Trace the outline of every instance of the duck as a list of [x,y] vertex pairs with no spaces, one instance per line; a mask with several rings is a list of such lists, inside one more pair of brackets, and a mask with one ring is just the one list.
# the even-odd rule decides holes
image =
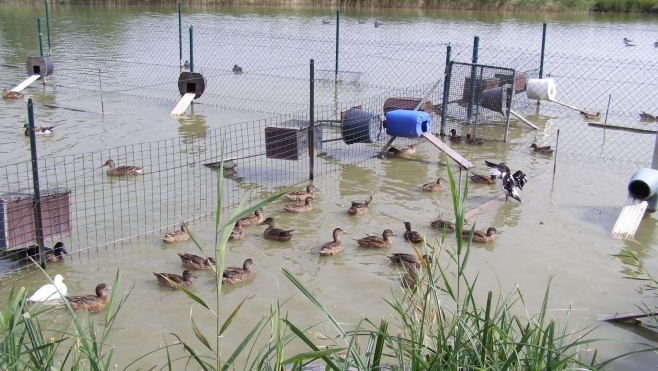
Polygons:
[[625,43],[632,42],[633,42],[633,40],[628,38],[624,37],[622,41]]
[[[55,126],[48,125],[44,125],[44,126],[35,127],[34,131],[36,135],[48,135],[53,133],[55,128]],[[24,124],[24,134],[25,136],[29,136],[29,128],[28,124]]]
[[458,143],[461,142],[463,138],[461,136],[457,136],[456,133],[456,129],[451,129],[450,132],[449,141],[452,142]]
[[216,266],[217,264],[215,259],[211,257],[204,257],[192,254],[186,253],[177,253],[181,259],[182,264],[185,268],[193,270],[207,270],[212,269],[212,265]]
[[233,72],[236,74],[241,74],[243,71],[242,67],[241,67],[236,64],[235,64],[232,69],[232,73]]
[[46,249],[45,258],[45,260],[49,262],[53,262],[63,260],[65,255],[68,255],[68,251],[67,251],[63,242],[58,242],[54,245],[53,249]]
[[407,154],[412,154],[416,152],[415,145],[416,144],[413,144],[406,147],[401,148],[399,149],[393,146],[389,147],[388,152],[394,155]]
[[260,209],[255,210],[254,214],[251,214],[244,217],[239,220],[241,224],[242,227],[257,225],[261,223],[264,219],[263,215],[264,211],[262,208],[258,208]]
[[624,41],[625,46],[629,47],[633,47],[637,45],[631,40],[629,39],[625,39],[628,41]]
[[327,25],[331,23],[330,22],[328,19],[323,19],[322,22],[323,25]]
[[348,210],[348,214],[351,215],[359,215],[367,213],[369,209],[369,204],[371,203],[373,194],[375,192],[371,191],[369,196],[366,199],[364,203],[352,202],[351,206]]
[[[501,162],[497,164],[489,161],[485,160],[485,164],[491,169],[491,175],[494,175],[499,181],[501,188],[503,187],[503,179],[505,174],[511,174],[511,170],[509,168],[505,163]],[[515,186],[521,190],[527,181],[526,175],[520,170],[511,175],[511,177]]]
[[241,219],[236,222],[236,223],[229,237],[231,240],[235,240],[242,239],[245,235],[244,229],[242,228],[242,224]]
[[406,221],[404,223],[406,231],[405,231],[403,235],[404,239],[413,243],[422,243],[423,239],[421,235],[416,231],[412,231],[411,228],[411,223]]
[[358,20],[358,24],[366,24],[366,21],[362,20]]
[[374,23],[374,27],[378,27],[382,25],[383,25],[383,23],[378,21],[375,21]]
[[159,283],[164,286],[172,290],[176,290],[178,288],[175,284],[183,287],[190,286],[193,282],[196,277],[188,270],[184,270],[182,276],[177,274],[169,273],[159,273],[153,272]]
[[[435,220],[430,222],[430,226],[435,229],[443,231],[442,230],[445,228],[447,232],[455,232],[456,228],[456,224],[453,222],[447,221],[440,219]],[[464,224],[468,224],[468,221],[464,220]]]
[[63,282],[64,278],[61,274],[57,274],[54,278],[52,283],[46,284],[41,287],[33,294],[26,301],[33,302],[42,302],[50,300],[60,299],[64,297],[67,293],[67,286]]
[[519,202],[521,202],[520,195],[519,197],[518,190],[521,189],[517,186],[517,182],[512,176],[506,173],[500,177],[500,181],[501,189],[505,195],[506,203],[509,198],[513,198]]
[[321,255],[333,255],[338,253],[343,250],[343,245],[339,238],[339,234],[348,234],[348,232],[343,230],[340,228],[335,228],[333,231],[333,241],[327,242],[323,244],[320,248],[319,253]]
[[175,231],[167,233],[160,239],[167,243],[173,243],[181,241],[185,241],[189,239],[189,234],[187,230],[188,226],[186,223],[181,223],[180,228],[180,230]]
[[309,211],[313,208],[312,207],[313,196],[310,196],[306,197],[305,202],[303,205],[295,204],[288,204],[283,207],[283,209],[289,212],[300,213]]
[[189,60],[185,60],[184,64],[183,65],[184,68],[189,69],[191,65],[190,64]]
[[369,248],[375,248],[379,249],[386,248],[390,248],[392,245],[392,241],[388,237],[395,236],[390,229],[385,229],[382,234],[382,237],[376,236],[369,236],[356,240],[358,244],[362,247]]
[[497,182],[497,177],[494,175],[486,176],[476,173],[472,173],[470,179],[472,182],[484,184],[496,184]]
[[104,309],[107,305],[109,303],[110,297],[107,292],[110,288],[104,283],[96,285],[95,295],[74,296],[65,296],[66,299],[74,310],[85,310],[89,312],[98,312]]
[[421,187],[422,191],[432,192],[439,191],[444,189],[444,186],[442,178],[438,178],[436,182],[434,183],[427,183],[422,185]]
[[22,99],[24,98],[24,95],[22,93],[14,91],[9,91],[11,90],[4,89],[2,93],[2,98],[7,100]]
[[466,134],[466,140],[465,138],[466,143],[476,145],[481,145],[484,143],[484,139],[474,137],[469,133]]
[[655,41],[657,42],[653,42],[655,43],[653,44],[655,48],[658,48],[658,41]]
[[579,112],[587,119],[595,120],[599,120],[601,116],[600,112],[594,113],[587,112],[583,111]]
[[400,283],[402,287],[414,291],[418,283],[419,279],[417,272],[416,266],[405,266],[407,269],[406,273],[402,277]]
[[141,167],[129,166],[122,166],[116,167],[115,162],[109,158],[101,167],[108,166],[107,175],[116,176],[121,176],[134,175],[141,174],[143,169]]
[[532,145],[528,148],[533,148],[533,152],[541,153],[546,154],[550,154],[554,152],[554,150],[552,150],[550,146],[539,147],[536,143],[532,143]]
[[223,272],[222,279],[222,284],[232,284],[240,282],[248,279],[252,276],[252,272],[251,267],[255,265],[251,259],[246,259],[244,262],[242,267],[232,266],[226,267]]
[[[420,267],[422,263],[418,258],[416,254],[404,253],[394,253],[386,257],[390,262],[407,268],[411,266],[418,268]],[[421,256],[426,263],[431,264],[432,262],[432,256],[425,254]]]
[[284,230],[279,228],[275,228],[275,222],[273,218],[269,217],[258,225],[268,225],[268,227],[263,233],[263,237],[266,239],[284,242],[286,241],[290,241],[293,236],[291,232],[295,230]]
[[[485,243],[492,242],[495,238],[494,234],[498,231],[493,227],[489,227],[486,233],[479,231],[473,231],[472,241],[478,243]],[[462,233],[462,238],[467,241],[470,235],[470,230],[463,230]]]
[[658,121],[658,119],[656,115],[653,115],[643,111],[639,114],[641,120],[644,121]]
[[314,190],[321,190],[312,185],[308,185],[305,191],[297,191],[291,192],[285,195],[286,198],[290,201],[302,201],[306,200],[307,197],[314,197]]

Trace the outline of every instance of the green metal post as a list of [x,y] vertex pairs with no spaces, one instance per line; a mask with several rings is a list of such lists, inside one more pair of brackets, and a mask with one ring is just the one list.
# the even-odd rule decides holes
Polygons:
[[190,26],[189,29],[189,34],[190,54],[190,72],[194,72],[194,63],[193,44],[193,26]]
[[314,177],[314,158],[315,154],[314,147],[315,147],[314,140],[314,133],[315,129],[314,122],[314,59],[310,59],[310,94],[309,101],[310,105],[309,120],[308,138],[309,148],[309,180],[313,181]]
[[43,57],[43,48],[42,35],[41,22],[40,17],[37,18],[38,30],[39,43],[40,51],[40,56]]
[[339,48],[340,20],[340,11],[338,8],[336,11],[336,41],[335,62],[335,83],[339,82],[338,81],[337,74],[338,76],[339,62]]
[[[471,70],[470,90],[469,99],[467,110],[467,120],[469,123],[472,119],[473,111],[473,107],[475,99],[476,81],[477,73],[477,69],[474,65]],[[477,64],[478,62],[479,36],[475,36],[474,39],[472,61],[473,64]]]
[[446,114],[448,102],[449,89],[450,85],[451,69],[451,45],[448,43],[446,53],[446,62],[444,83],[443,96],[441,116],[440,135],[445,135],[446,123]]
[[33,110],[33,102],[31,98],[28,101],[28,127],[30,144],[33,181],[34,200],[33,205],[35,212],[35,223],[37,242],[39,249],[39,262],[42,268],[46,270],[45,250],[43,236],[42,214],[41,209],[40,190],[36,143],[34,115]]
[[45,4],[46,15],[47,31],[48,50],[48,54],[50,57],[51,49],[51,43],[50,32],[49,21],[49,17],[48,0],[44,0]]
[[546,35],[547,25],[544,21],[543,26],[542,38],[541,49],[540,60],[539,75],[539,79],[543,78],[544,60],[545,49]]
[[181,8],[181,4],[179,1],[178,6],[178,15],[179,35],[179,65],[182,66],[182,23]]

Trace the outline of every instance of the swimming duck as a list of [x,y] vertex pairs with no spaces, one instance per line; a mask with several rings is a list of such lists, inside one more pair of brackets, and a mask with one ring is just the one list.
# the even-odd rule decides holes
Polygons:
[[581,115],[582,115],[587,119],[596,120],[600,119],[601,115],[600,112],[595,113],[595,114],[593,113],[581,111]]
[[359,245],[366,248],[375,248],[379,249],[384,248],[389,248],[392,246],[392,242],[388,237],[395,236],[389,228],[383,231],[382,237],[374,236],[369,236],[356,240]]
[[252,277],[252,272],[251,267],[256,264],[250,259],[246,259],[244,262],[242,267],[232,266],[226,267],[223,272],[222,279],[222,284],[231,284],[243,281],[251,277]]
[[310,211],[312,208],[312,204],[313,196],[310,196],[306,197],[305,202],[303,205],[295,204],[288,204],[283,207],[283,209],[290,212],[299,213]]
[[369,196],[366,199],[364,203],[352,202],[351,206],[348,210],[348,214],[351,215],[359,215],[367,213],[369,209],[369,204],[371,203],[373,194],[375,192],[371,191]]
[[210,257],[204,257],[192,254],[186,253],[177,253],[181,259],[182,265],[186,268],[193,270],[208,270],[212,268],[211,264],[216,266],[216,262],[214,258]]
[[116,167],[114,160],[109,159],[100,167],[108,166],[107,175],[121,176],[141,174],[142,172],[142,168],[133,166],[122,166]]
[[177,274],[169,273],[157,273],[153,272],[159,283],[164,286],[172,290],[176,290],[177,288],[171,281],[175,282],[177,285],[185,287],[189,286],[193,283],[193,279],[196,278],[189,270],[184,270],[182,276]]
[[550,146],[539,147],[536,143],[531,143],[533,144],[529,147],[532,148],[533,148],[533,152],[536,152],[546,154],[550,154],[554,152],[551,148]]
[[[34,131],[36,135],[44,135],[51,134],[54,132],[55,126],[50,126],[47,125],[43,126],[35,127]],[[29,136],[29,128],[28,124],[24,124],[24,134],[25,136]]]
[[389,147],[388,152],[394,154],[392,155],[408,154],[412,154],[416,152],[415,145],[416,144],[413,144],[406,147],[399,149],[393,146]]
[[60,260],[64,260],[64,255],[68,255],[68,251],[66,250],[63,242],[57,242],[53,248],[54,249],[46,249],[45,257],[46,261],[51,262],[57,261]]
[[263,221],[264,219],[263,215],[264,211],[261,207],[252,214],[244,217],[239,220],[241,222],[241,226],[244,227],[248,226],[257,225]]
[[449,141],[452,142],[458,143],[462,141],[463,138],[461,136],[457,136],[456,134],[456,130],[455,129],[451,129],[450,132]]
[[331,23],[330,22],[328,19],[323,19],[322,22],[323,25],[327,25]]
[[466,136],[466,143],[476,145],[482,145],[484,142],[484,140],[480,138],[473,137],[470,133],[467,133]]
[[644,121],[658,121],[658,118],[654,115],[644,112],[640,113],[640,119]]
[[232,71],[236,74],[241,74],[243,71],[242,67],[241,67],[236,64],[235,64],[232,69]]
[[629,39],[626,39],[629,41],[624,41],[625,46],[629,47],[633,47],[637,45]]
[[[455,223],[448,221],[443,220],[441,219],[437,219],[439,220],[432,221],[430,222],[430,226],[440,231],[441,231],[445,228],[448,232],[455,232],[456,227]],[[464,224],[468,224],[469,223],[465,220],[464,219]]]
[[421,235],[416,231],[412,231],[411,228],[411,223],[405,221],[404,223],[406,231],[405,231],[403,236],[405,240],[407,240],[413,243],[422,243],[423,239]]
[[[413,266],[417,268],[421,266],[421,262],[418,258],[416,254],[404,253],[394,253],[386,257],[389,261],[395,264],[404,266],[406,268]],[[432,257],[426,254],[421,256],[426,263],[431,264],[432,262]]]
[[319,251],[319,255],[333,255],[338,253],[343,250],[343,245],[339,238],[339,234],[349,234],[340,228],[335,228],[333,231],[333,241],[327,242],[322,245]]
[[264,238],[266,239],[285,242],[286,241],[290,241],[293,236],[291,232],[295,230],[284,230],[279,228],[275,228],[275,222],[273,218],[269,217],[258,225],[268,225],[268,227],[263,233]]
[[181,241],[185,241],[189,239],[189,234],[187,231],[186,227],[187,227],[186,223],[181,223],[180,228],[180,230],[167,233],[161,238],[164,242],[169,243],[173,243]]
[[495,175],[491,175],[488,177],[480,174],[474,173],[473,172],[470,178],[472,182],[486,184],[496,184],[497,182],[497,178]]
[[242,224],[241,219],[236,222],[235,226],[232,231],[230,236],[229,237],[230,239],[235,240],[242,239],[245,235],[244,229],[242,228]]
[[383,23],[378,21],[375,21],[374,24],[375,27],[379,27],[379,26],[383,25]]
[[444,189],[444,185],[442,179],[443,178],[438,178],[436,182],[434,183],[427,183],[422,185],[421,187],[422,191],[426,191],[430,192],[439,191]]
[[358,20],[358,24],[366,24],[366,21],[362,20]]
[[[479,231],[474,231],[472,241],[478,243],[485,243],[492,242],[495,238],[494,234],[497,233],[496,228],[490,226],[486,233]],[[464,240],[468,240],[470,234],[470,230],[463,230],[462,233],[462,237]]]
[[2,93],[2,98],[5,99],[9,100],[18,99],[23,99],[24,95],[22,93],[8,90],[6,89],[4,89]]
[[73,296],[65,296],[66,299],[74,310],[85,310],[89,312],[97,312],[103,310],[107,305],[110,299],[108,292],[109,288],[104,282],[96,286],[95,295]]
[[407,269],[406,273],[402,277],[400,283],[402,287],[407,288],[412,291],[415,290],[419,280],[416,267],[411,265],[409,266],[405,266]]
[[633,40],[625,37],[624,36],[623,41],[624,43],[633,42]]
[[657,48],[658,48],[658,41],[654,42],[654,47]]
[[312,185],[308,185],[305,191],[296,191],[288,193],[285,197],[289,200],[292,201],[302,201],[306,200],[307,197],[314,197],[314,195],[313,191],[316,190],[321,190]]
[[61,274],[57,274],[54,278],[52,283],[44,285],[40,288],[31,296],[27,300],[31,302],[42,302],[50,300],[60,299],[67,294],[67,286],[63,282],[64,278]]
[[[503,188],[504,184],[503,179],[505,174],[511,174],[511,170],[509,168],[506,164],[502,162],[498,164],[485,160],[485,164],[491,169],[491,175],[494,175],[499,181],[499,185]],[[511,175],[514,185],[521,190],[527,181],[526,175],[520,169]]]

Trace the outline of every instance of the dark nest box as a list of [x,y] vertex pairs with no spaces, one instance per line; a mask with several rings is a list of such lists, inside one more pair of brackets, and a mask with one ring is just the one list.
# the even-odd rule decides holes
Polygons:
[[[0,249],[13,250],[27,247],[36,244],[37,237],[36,232],[34,201],[34,195],[30,193],[11,192],[0,195]],[[72,228],[70,202],[71,191],[63,188],[54,189],[41,191],[41,200],[42,222],[44,242],[59,240],[65,236],[70,236]]]
[[506,86],[490,89],[483,91],[480,97],[480,101],[479,105],[490,110],[500,113],[504,115],[508,107],[510,107],[512,94],[511,89],[511,85],[506,85]]
[[372,113],[362,110],[358,107],[354,107],[346,111],[343,116],[341,129],[343,140],[347,145],[358,143],[372,143],[379,140],[379,137],[381,133],[382,124],[380,115]]
[[[293,119],[280,123],[280,126],[271,126],[265,128],[266,157],[275,159],[298,160],[309,156],[309,138],[308,134],[309,126],[309,122],[304,120]],[[314,151],[316,155],[322,151],[322,126],[317,123],[314,127]]]
[[27,57],[27,72],[28,76],[39,75],[42,79],[46,77],[51,75],[54,71],[54,67],[52,62],[50,59],[43,57]]
[[179,77],[178,84],[179,91],[182,96],[189,93],[194,93],[195,95],[194,99],[201,97],[205,90],[206,85],[206,81],[204,77],[200,73],[192,72],[182,72]]
[[495,78],[499,79],[499,86],[501,87],[505,85],[512,85],[512,80],[514,79],[514,84],[515,93],[523,92],[526,91],[527,75],[525,72],[521,72],[514,75],[510,73],[510,74],[499,73],[495,74]]
[[[500,86],[498,78],[484,78],[482,79],[476,79],[474,83],[475,85],[475,98],[476,103],[480,97],[480,95],[483,91],[495,88]],[[466,76],[463,87],[462,100],[468,103],[469,99],[471,90],[471,78]]]

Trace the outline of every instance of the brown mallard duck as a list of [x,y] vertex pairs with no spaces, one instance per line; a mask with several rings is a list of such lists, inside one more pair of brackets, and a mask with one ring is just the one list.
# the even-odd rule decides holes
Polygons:
[[249,226],[256,225],[260,224],[264,219],[263,215],[264,211],[261,207],[252,214],[244,217],[240,219],[241,225],[243,227]]
[[258,225],[268,225],[268,227],[263,233],[264,238],[266,239],[285,242],[286,241],[290,241],[293,236],[291,232],[295,230],[284,230],[279,228],[275,228],[275,222],[273,218],[269,217]]
[[242,267],[234,266],[225,267],[223,272],[222,279],[222,284],[232,284],[246,280],[252,277],[252,272],[251,267],[255,265],[251,259],[246,259],[244,262]]
[[292,201],[302,201],[307,199],[307,197],[314,197],[314,190],[320,190],[313,185],[309,185],[306,187],[306,191],[297,191],[291,192],[284,196],[289,200]]
[[313,196],[310,196],[306,197],[305,202],[303,205],[295,204],[290,204],[284,205],[283,209],[289,212],[300,213],[309,211],[313,208],[312,207]]
[[236,222],[235,226],[232,231],[230,236],[229,237],[230,239],[235,240],[242,239],[245,235],[244,229],[242,227],[242,219],[241,219]]
[[[416,254],[404,253],[394,253],[386,257],[389,261],[395,264],[405,266],[403,267],[407,268],[412,265],[416,267],[420,267],[422,263],[418,258]],[[426,263],[431,264],[432,262],[432,256],[425,254],[421,256]]]
[[476,145],[482,145],[484,142],[485,141],[481,138],[474,137],[469,133],[466,134],[466,140],[465,138],[466,143]]
[[644,121],[658,121],[658,119],[656,115],[653,115],[643,111],[639,115],[641,120]]
[[416,231],[412,231],[411,228],[411,223],[406,221],[404,223],[406,230],[403,235],[404,239],[409,241],[413,243],[419,243],[423,242],[423,239],[421,235]]
[[364,203],[352,202],[351,206],[348,210],[348,214],[351,215],[359,215],[367,213],[369,209],[369,204],[371,203],[374,193],[372,190],[369,195],[366,199]]
[[8,100],[23,99],[24,97],[23,93],[7,90],[9,89],[4,89],[2,93],[2,98]]
[[[472,241],[478,243],[485,243],[492,242],[495,238],[494,234],[498,231],[493,227],[489,227],[486,233],[477,230],[473,231],[473,236]],[[463,230],[462,233],[462,239],[468,240],[470,234],[470,230]]]
[[65,296],[66,299],[74,310],[85,310],[89,312],[98,312],[104,309],[107,305],[110,299],[108,292],[109,288],[104,282],[96,286],[95,295],[73,296]]
[[[435,220],[430,222],[430,226],[440,231],[441,231],[445,228],[448,232],[455,232],[456,226],[454,222],[447,221],[440,219]],[[468,223],[465,219],[464,224],[468,224]]]
[[389,228],[383,231],[382,237],[374,236],[369,236],[356,240],[359,245],[366,248],[375,248],[379,249],[386,248],[390,248],[392,245],[392,241],[388,237],[395,236]]
[[190,227],[185,223],[181,223],[180,228],[180,230],[175,231],[167,233],[161,238],[164,242],[169,243],[174,243],[176,242],[188,240],[190,236],[187,230]]
[[115,162],[109,158],[101,167],[108,166],[107,172],[106,170],[107,175],[116,176],[121,176],[134,175],[141,174],[143,169],[139,167],[131,166],[122,166],[116,167]]
[[349,234],[340,228],[335,228],[333,231],[333,241],[327,242],[322,245],[319,251],[319,255],[333,255],[338,253],[343,250],[343,245],[339,238],[339,234]]
[[196,277],[188,270],[184,270],[182,276],[177,274],[169,273],[157,273],[153,272],[157,279],[160,284],[172,290],[176,290],[177,288],[171,281],[175,282],[177,285],[185,287],[191,285]]
[[437,191],[443,190],[444,186],[442,178],[438,178],[436,182],[434,183],[427,183],[422,185],[421,187],[422,191],[432,192]]
[[535,143],[532,143],[530,147],[528,148],[532,148],[534,153],[535,152],[545,154],[550,154],[554,152],[551,148],[550,146],[546,146],[540,147]]
[[450,132],[449,141],[452,142],[458,143],[461,142],[463,138],[461,136],[457,136],[456,133],[456,129],[451,129]]
[[599,120],[601,116],[600,112],[594,113],[583,111],[579,112],[584,116],[584,118],[592,120]]
[[472,182],[484,184],[497,184],[497,178],[495,175],[485,176],[480,174],[474,173],[473,172],[470,178]]
[[411,266],[406,266],[406,273],[402,277],[400,281],[401,286],[410,290],[414,291],[419,281],[419,279],[416,267],[413,265],[409,265]]
[[394,155],[407,154],[412,154],[416,152],[415,145],[416,144],[413,144],[406,147],[401,148],[399,149],[393,146],[389,147],[388,152]]
[[217,265],[215,259],[211,257],[204,257],[192,254],[186,253],[177,253],[181,259],[182,264],[185,268],[193,270],[207,270],[212,269],[211,264],[215,266]]
[[[34,128],[35,135],[44,135],[51,134],[54,132],[55,126],[49,125],[45,125],[43,126],[39,126]],[[24,134],[26,137],[29,136],[29,127],[26,123],[24,126]]]

